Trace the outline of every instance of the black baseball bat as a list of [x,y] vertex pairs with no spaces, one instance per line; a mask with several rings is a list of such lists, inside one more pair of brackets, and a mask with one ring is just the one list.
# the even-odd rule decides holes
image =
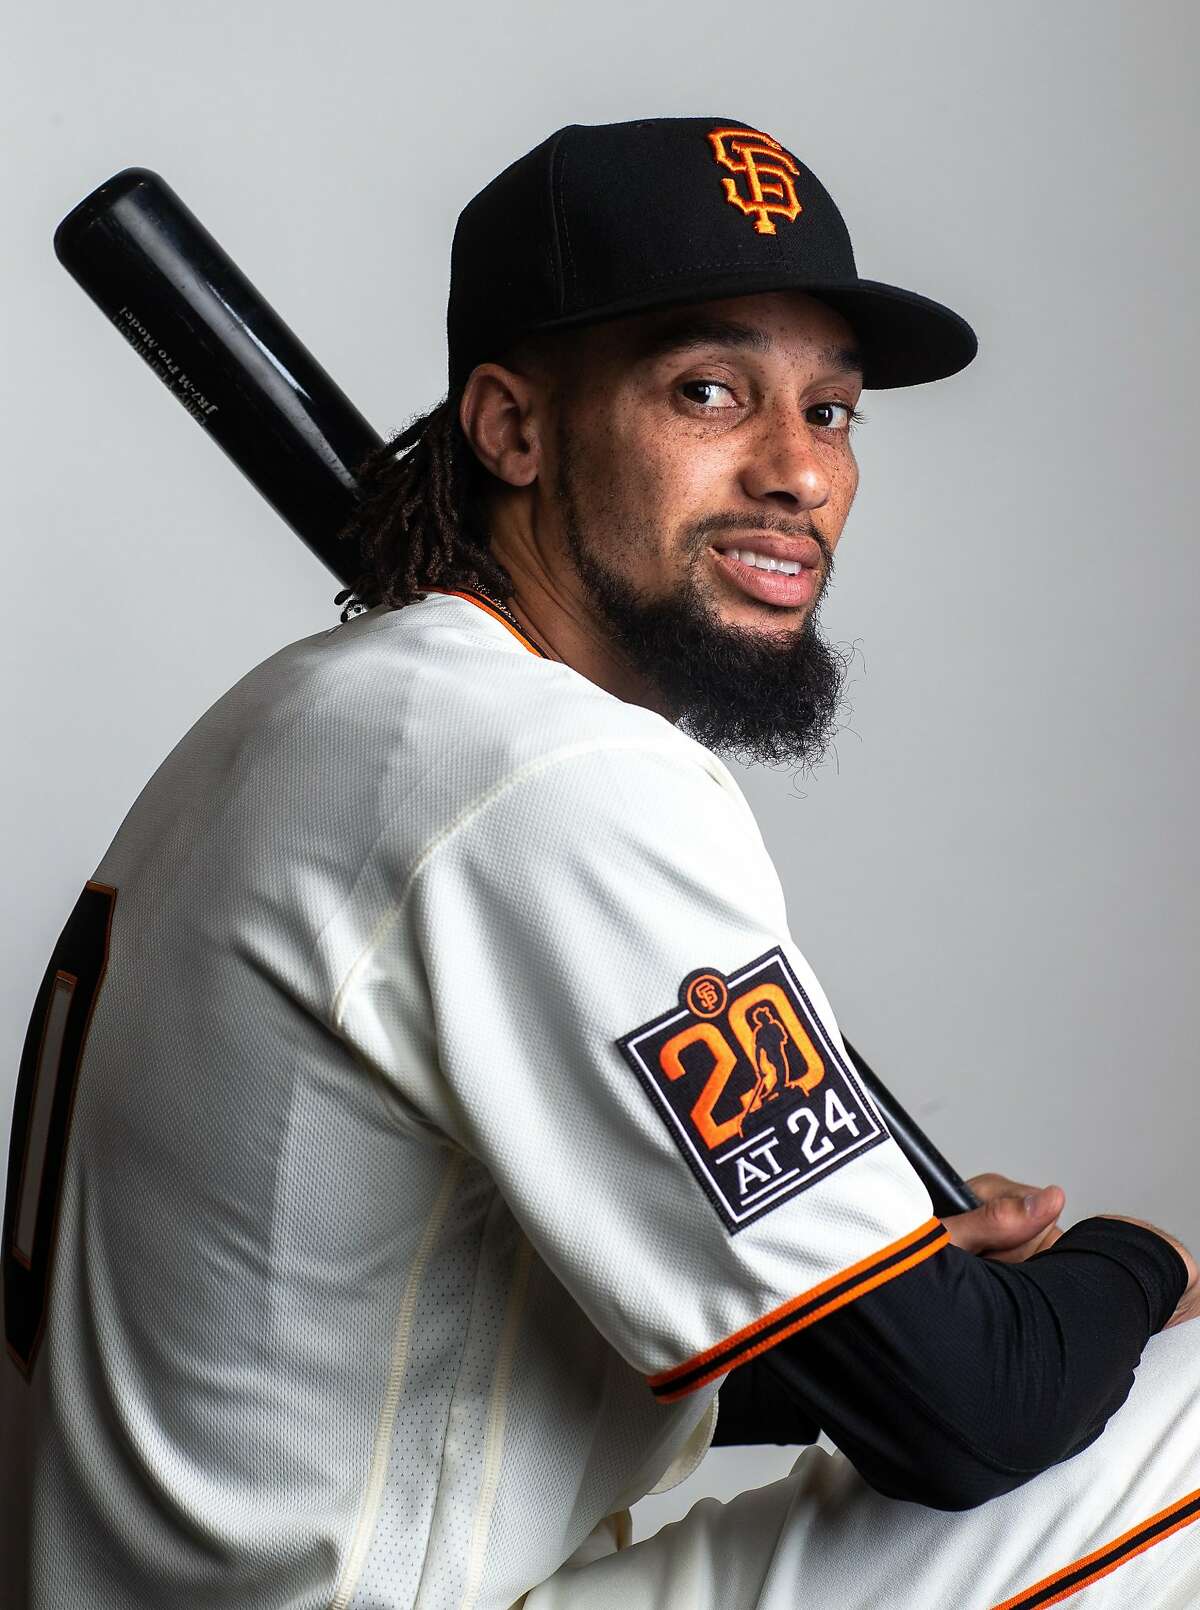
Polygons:
[[[166,182],[148,169],[128,168],[98,187],[65,217],[53,236],[57,258],[210,437],[222,448],[310,549],[347,585],[353,581],[351,556],[336,538],[356,504],[356,469],[381,440],[351,402]],[[979,1205],[971,1190],[850,1045],[847,1053],[887,1126],[930,1192],[935,1212],[945,1217]]]
[[124,169],[88,196],[63,219],[53,237],[59,260],[203,429],[233,460],[297,535],[345,582],[349,555],[335,538],[353,508],[356,494],[355,469],[382,440],[166,182],[148,169]]

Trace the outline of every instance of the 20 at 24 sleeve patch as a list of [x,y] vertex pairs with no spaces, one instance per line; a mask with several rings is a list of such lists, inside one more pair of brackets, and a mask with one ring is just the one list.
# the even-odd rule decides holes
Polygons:
[[729,976],[709,967],[691,972],[680,985],[678,1006],[617,1040],[618,1047],[645,1087],[669,1132],[732,1234],[888,1137],[886,1130],[841,1052],[835,1046],[778,946]]

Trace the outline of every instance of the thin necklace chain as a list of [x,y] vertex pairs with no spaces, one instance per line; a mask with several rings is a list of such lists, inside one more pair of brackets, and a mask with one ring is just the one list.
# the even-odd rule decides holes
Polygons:
[[[550,658],[545,649],[521,623],[506,604],[492,595],[480,585],[460,589],[479,597],[506,620],[523,638],[535,645],[543,657]],[[351,589],[344,589],[334,598],[335,605],[343,605],[340,623],[345,624],[358,615],[367,612],[368,606],[355,596]]]
[[531,631],[518,620],[511,610],[502,602],[495,598],[480,585],[463,590],[473,592],[504,618],[522,638],[534,646],[541,656],[548,659],[553,658],[540,642],[533,635]]

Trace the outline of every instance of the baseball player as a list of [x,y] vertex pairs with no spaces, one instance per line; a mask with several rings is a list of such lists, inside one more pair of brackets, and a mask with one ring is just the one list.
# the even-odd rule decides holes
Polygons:
[[[1200,1354],[1196,1262],[1164,1231],[1113,1217],[1060,1227],[1063,1193],[981,1176],[982,1209],[943,1223],[849,1064],[831,1006],[791,933],[776,872],[722,752],[811,763],[834,728],[843,664],[817,631],[817,611],[858,482],[850,436],[862,389],[932,382],[970,362],[976,338],[957,314],[917,294],[859,277],[843,220],[819,180],[774,137],[734,119],[678,119],[562,129],[491,182],[460,216],[450,274],[448,399],[373,458],[351,540],[362,544],[361,612],[272,656],[219,700],[161,765],[78,898],[36,999],[17,1094],[4,1226],[0,1585],[13,1610],[561,1610],[701,1610],[1182,1605],[1200,1602]],[[712,1441],[805,1444],[791,1476],[633,1543],[627,1508],[692,1471]]]

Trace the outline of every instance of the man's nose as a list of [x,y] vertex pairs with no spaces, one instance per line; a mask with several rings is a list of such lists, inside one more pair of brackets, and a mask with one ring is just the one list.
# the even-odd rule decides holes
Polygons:
[[821,507],[831,494],[831,478],[828,466],[801,409],[791,404],[779,404],[763,417],[761,430],[751,443],[741,475],[742,484],[747,495],[756,500],[771,502],[781,509],[813,509]]

